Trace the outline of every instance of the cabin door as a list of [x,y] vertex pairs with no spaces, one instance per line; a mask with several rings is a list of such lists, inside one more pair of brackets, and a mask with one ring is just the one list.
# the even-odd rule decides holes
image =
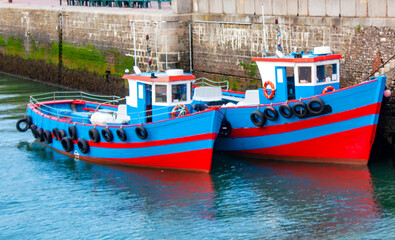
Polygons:
[[146,84],[145,87],[145,97],[146,95],[145,102],[146,109],[147,122],[152,122],[152,85]]
[[295,82],[294,71],[294,67],[286,67],[287,91],[288,100],[292,100],[295,99]]

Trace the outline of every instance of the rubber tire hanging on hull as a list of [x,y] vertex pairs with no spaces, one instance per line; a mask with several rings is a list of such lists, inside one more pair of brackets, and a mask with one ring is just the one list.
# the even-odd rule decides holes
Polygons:
[[48,144],[52,143],[52,136],[50,131],[49,130],[45,130],[43,133],[43,137],[44,141]]
[[38,138],[38,134],[36,125],[35,124],[31,124],[33,125],[30,125],[30,127],[33,137],[37,139]]
[[59,130],[56,128],[55,127],[52,131],[52,132],[54,139],[59,141],[61,139],[58,138],[59,134]]
[[[293,105],[292,110],[294,115],[300,118],[307,116],[308,112],[308,108],[306,104],[303,102],[298,102]],[[297,109],[298,107],[302,108],[302,111],[298,111]]]
[[44,133],[43,129],[39,128],[38,127],[37,132],[38,138],[40,142],[43,142],[44,140]]
[[250,116],[250,118],[253,124],[258,127],[262,127],[266,122],[266,118],[265,118],[263,113],[261,111],[257,110],[253,112]]
[[[310,100],[307,105],[309,111],[313,114],[317,115],[321,114],[324,110],[325,105],[323,101],[321,99],[317,98],[314,98]],[[319,106],[318,108],[314,107],[313,108],[313,104],[319,104]]]
[[65,137],[67,136],[66,131],[62,129],[63,130],[59,130],[58,133],[57,137],[59,140],[59,141]]
[[141,139],[143,140],[147,138],[148,137],[148,133],[146,129],[142,126],[137,126],[139,127],[136,127],[135,131],[137,136]]
[[77,134],[77,130],[75,126],[69,126],[68,129],[69,135],[72,140],[76,140],[78,138]]
[[125,131],[121,128],[120,128],[116,130],[116,133],[118,137],[121,141],[125,141],[127,140],[127,136]]
[[90,149],[89,145],[87,141],[83,139],[79,139],[77,143],[78,147],[81,152],[85,154],[89,153]]
[[103,138],[106,142],[110,142],[113,141],[114,138],[112,133],[110,129],[108,128],[104,128],[101,130],[101,134]]
[[275,108],[271,107],[267,107],[266,109],[265,107],[264,113],[264,117],[269,120],[272,121],[273,121],[277,120],[279,115],[278,116],[278,112]]
[[93,128],[89,130],[89,136],[92,142],[96,143],[100,142],[100,135],[97,129],[95,128]]
[[293,114],[292,109],[288,104],[281,104],[279,108],[279,112],[283,117],[288,119],[292,117]]
[[[26,118],[22,118],[18,120],[16,124],[16,129],[20,132],[26,132],[29,128],[30,126],[27,119]],[[26,125],[23,127],[21,127],[20,124],[23,123]]]
[[71,138],[69,137],[65,137],[61,139],[61,143],[63,148],[66,152],[70,152],[74,150],[74,144]]
[[219,134],[221,137],[225,137],[229,135],[230,134],[232,130],[232,126],[231,126],[230,122],[225,119],[223,119],[223,121],[221,123]]

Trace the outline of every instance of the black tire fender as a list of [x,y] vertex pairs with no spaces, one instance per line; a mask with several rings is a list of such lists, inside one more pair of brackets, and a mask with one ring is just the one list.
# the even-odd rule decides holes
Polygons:
[[32,134],[34,138],[38,138],[37,126],[35,124],[31,124],[33,125],[30,125],[30,127]]
[[[16,124],[16,129],[20,132],[25,132],[29,129],[30,125],[28,122],[28,120],[26,118],[22,118],[18,120]],[[21,127],[21,124],[25,124],[24,127]]]
[[287,118],[287,119],[292,117],[293,116],[293,112],[291,107],[287,104],[282,104],[281,106],[280,104],[279,110],[278,110],[282,117]]
[[37,135],[40,142],[43,142],[44,140],[44,133],[43,129],[39,128],[37,130]]
[[142,126],[141,125],[137,127],[136,127],[135,131],[137,136],[141,139],[143,139],[143,140],[147,138],[148,137],[148,133],[146,129]]
[[26,119],[29,126],[33,123],[32,117],[30,116],[26,116]]
[[78,137],[77,132],[77,128],[74,126],[69,126],[68,129],[69,135],[72,140],[76,140]]
[[231,133],[232,129],[231,123],[225,119],[223,119],[223,121],[221,123],[219,134],[221,137],[225,137],[229,135]]
[[101,134],[103,138],[106,142],[110,142],[113,141],[114,138],[112,133],[110,129],[107,126],[105,129],[104,127],[101,131]]
[[84,154],[85,154],[89,153],[90,149],[89,145],[87,141],[83,139],[79,139],[77,143],[79,150]]
[[121,128],[120,128],[116,130],[116,133],[118,137],[121,141],[125,141],[127,140],[127,136],[125,130]]
[[[303,117],[307,116],[308,112],[308,108],[307,105],[303,102],[298,102],[294,104],[292,108],[292,111],[294,115],[300,118]],[[301,111],[296,108],[300,108],[302,109]]]
[[59,136],[59,132],[58,128],[54,128],[52,131],[52,136],[53,134],[54,139],[59,141],[60,140],[58,136]]
[[70,152],[74,150],[74,144],[71,138],[69,137],[65,137],[61,139],[61,143],[63,148],[66,152]]
[[266,108],[265,107],[264,113],[264,117],[269,120],[272,121],[273,121],[277,120],[279,115],[277,110],[273,107],[271,106]]
[[100,142],[100,135],[97,129],[95,128],[93,128],[89,130],[89,136],[92,142],[96,143]]
[[[321,114],[324,110],[325,105],[323,101],[319,98],[314,98],[310,100],[307,105],[309,111],[313,114],[317,115]],[[314,107],[313,104],[318,104],[319,106],[318,108]]]
[[250,118],[253,124],[258,127],[262,127],[266,122],[266,118],[265,118],[263,113],[260,111],[259,110],[255,110],[250,116]]
[[50,131],[49,130],[45,130],[43,133],[43,137],[44,141],[48,144],[52,143],[52,136]]
[[62,129],[58,131],[58,136],[57,136],[59,140],[59,141],[65,137],[67,136],[66,131]]

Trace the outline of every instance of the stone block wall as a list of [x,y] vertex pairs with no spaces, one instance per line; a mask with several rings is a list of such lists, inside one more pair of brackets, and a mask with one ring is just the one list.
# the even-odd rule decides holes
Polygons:
[[[74,46],[85,46],[90,45],[102,50],[111,52],[115,50],[125,55],[132,56],[136,53],[138,66],[144,71],[148,66],[148,60],[152,61],[151,69],[158,70],[156,69],[165,70],[166,65],[165,60],[167,54],[168,64],[170,68],[189,68],[189,38],[188,32],[189,16],[171,15],[164,17],[156,15],[149,15],[113,14],[100,13],[89,11],[65,11],[53,10],[0,8],[0,36],[6,39],[11,36],[22,39],[25,46],[28,52],[32,38],[33,40],[41,44],[48,44],[52,42],[58,42],[59,38],[58,30],[59,28],[59,14],[62,13],[63,17],[63,42],[71,44]],[[149,37],[148,45],[151,51],[148,54],[147,47],[146,35],[150,36]],[[133,25],[135,30],[135,35],[133,31]],[[132,61],[130,67],[134,66]]]
[[[342,86],[348,86],[362,81],[371,74],[373,60],[379,51],[384,62],[395,54],[394,48],[395,44],[395,28],[379,26],[375,27],[370,26],[374,19],[364,19],[329,17],[265,17],[265,26],[263,27],[261,17],[250,17],[247,22],[245,18],[233,18],[228,21],[222,22],[214,18],[204,22],[201,17],[193,22],[193,68],[197,76],[212,73],[236,76],[243,78],[260,79],[258,74],[251,77],[244,67],[242,63],[250,63],[253,57],[262,57],[266,51],[267,55],[274,55],[277,45],[281,44],[283,51],[288,54],[294,51],[303,51],[307,52],[318,46],[330,46],[333,51],[343,55],[341,70]],[[278,25],[275,24],[275,19],[278,19]]]

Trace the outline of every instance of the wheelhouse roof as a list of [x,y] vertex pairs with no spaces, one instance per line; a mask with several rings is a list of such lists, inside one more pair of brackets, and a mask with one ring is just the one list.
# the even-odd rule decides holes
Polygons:
[[293,55],[288,55],[281,58],[275,56],[262,58],[253,58],[252,61],[263,62],[290,62],[297,63],[316,62],[336,59],[340,59],[343,57],[339,54],[321,55],[307,54],[303,54],[301,58],[295,58],[295,57],[294,53]]
[[165,73],[155,73],[155,78],[151,77],[151,73],[141,73],[139,74],[126,74],[122,77],[123,79],[136,80],[148,82],[169,82],[184,81],[193,80],[197,78],[195,76],[191,74],[185,73],[181,75],[171,76]]

